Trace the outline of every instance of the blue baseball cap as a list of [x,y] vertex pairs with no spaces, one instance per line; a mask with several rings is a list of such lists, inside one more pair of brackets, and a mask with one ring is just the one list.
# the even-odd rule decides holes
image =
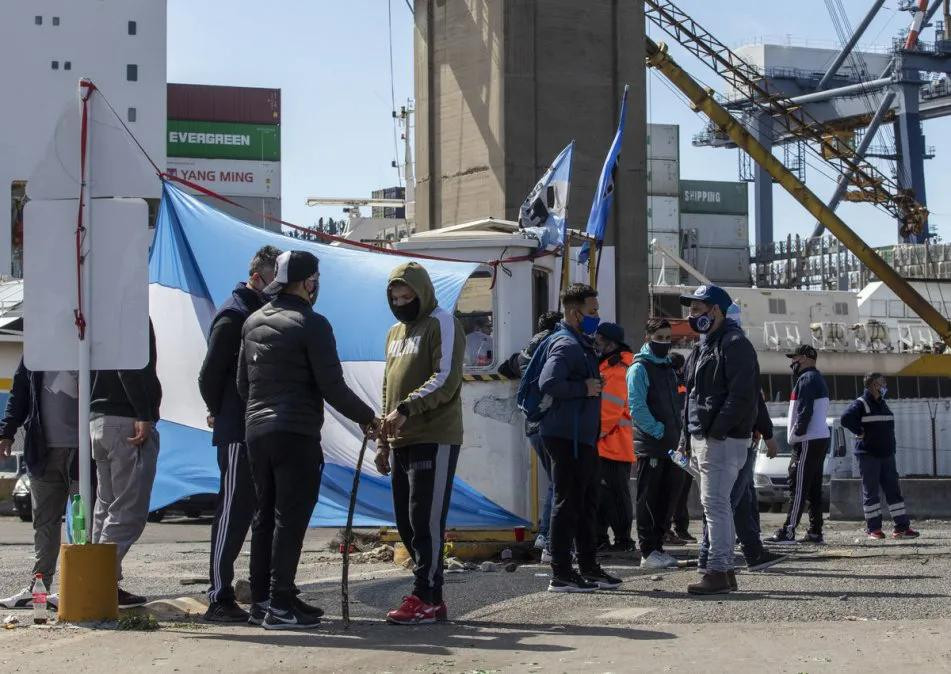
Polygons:
[[688,306],[695,300],[704,302],[711,305],[719,306],[725,315],[733,303],[732,299],[724,289],[715,285],[701,285],[691,294],[685,294],[680,296],[680,303],[684,306]]

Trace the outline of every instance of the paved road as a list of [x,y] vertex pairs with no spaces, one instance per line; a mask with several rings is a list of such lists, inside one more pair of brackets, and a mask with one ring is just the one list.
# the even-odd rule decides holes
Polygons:
[[[447,593],[454,624],[432,628],[393,628],[379,620],[409,590],[409,573],[390,564],[363,564],[352,567],[352,613],[359,623],[345,633],[336,618],[313,634],[274,634],[251,628],[171,623],[155,634],[131,635],[106,629],[23,629],[0,633],[0,669],[10,672],[23,665],[20,654],[42,633],[45,663],[102,669],[112,658],[134,653],[129,668],[191,671],[204,663],[212,669],[215,656],[231,662],[240,645],[235,671],[321,669],[344,671],[441,671],[500,670],[618,671],[693,668],[703,672],[728,667],[743,671],[902,671],[916,665],[923,671],[951,671],[951,523],[923,522],[923,538],[915,542],[867,542],[855,523],[831,523],[827,532],[828,546],[798,546],[787,562],[764,574],[740,574],[741,592],[719,598],[691,599],[684,594],[685,585],[695,579],[695,570],[642,575],[632,556],[611,557],[603,563],[627,581],[620,591],[570,596],[546,594],[547,569],[540,565],[523,565],[514,573],[470,572],[447,576]],[[200,597],[206,573],[209,526],[207,522],[151,524],[126,561],[127,588],[157,598]],[[315,530],[308,533],[298,581],[308,598],[339,616],[339,556],[327,550],[335,532]],[[0,520],[1,591],[12,592],[29,575],[30,526],[6,517]],[[695,554],[695,547],[672,551],[685,560]]]

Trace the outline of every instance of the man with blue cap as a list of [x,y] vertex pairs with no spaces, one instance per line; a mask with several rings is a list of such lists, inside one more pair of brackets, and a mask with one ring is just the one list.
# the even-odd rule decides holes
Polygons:
[[755,350],[737,322],[726,319],[733,301],[726,291],[716,285],[702,285],[691,294],[681,295],[681,304],[689,308],[688,321],[692,330],[701,336],[685,363],[687,397],[684,409],[684,431],[680,446],[695,459],[700,471],[700,492],[709,534],[710,546],[706,569],[700,582],[687,586],[690,594],[713,594],[728,593],[737,589],[733,555],[736,536],[731,500],[731,491],[745,461],[758,411],[759,369]]

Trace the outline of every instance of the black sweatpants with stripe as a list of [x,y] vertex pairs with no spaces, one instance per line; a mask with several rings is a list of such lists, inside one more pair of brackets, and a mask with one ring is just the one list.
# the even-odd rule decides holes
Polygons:
[[788,535],[793,535],[805,510],[807,499],[809,503],[809,533],[821,534],[823,525],[822,492],[822,484],[824,463],[831,441],[827,438],[808,440],[793,445],[789,468],[790,506],[784,526]]
[[392,489],[395,517],[398,531],[416,566],[413,594],[429,604],[442,603],[443,571],[443,541],[455,473],[460,449],[459,445],[420,444],[397,448],[393,451],[392,466]]
[[256,507],[257,502],[246,445],[242,443],[233,443],[217,447],[217,455],[220,472],[220,484],[216,512],[212,526],[209,575],[211,585],[207,594],[210,602],[224,602],[234,600],[235,596],[233,587],[234,565],[249,530]]

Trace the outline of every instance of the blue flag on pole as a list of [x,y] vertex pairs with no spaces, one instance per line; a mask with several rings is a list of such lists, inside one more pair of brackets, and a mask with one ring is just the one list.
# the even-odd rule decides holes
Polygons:
[[[599,245],[604,241],[606,222],[613,202],[615,186],[615,179],[619,162],[626,117],[627,99],[629,88],[626,84],[622,96],[618,127],[604,164],[592,205],[586,229],[588,235],[594,237]],[[589,244],[585,243],[578,255],[578,262],[583,263],[587,261],[589,256]]]
[[551,245],[560,246],[564,243],[566,223],[566,217],[574,140],[555,158],[551,166],[546,171],[520,207],[519,224],[526,231],[538,237],[540,249]]

